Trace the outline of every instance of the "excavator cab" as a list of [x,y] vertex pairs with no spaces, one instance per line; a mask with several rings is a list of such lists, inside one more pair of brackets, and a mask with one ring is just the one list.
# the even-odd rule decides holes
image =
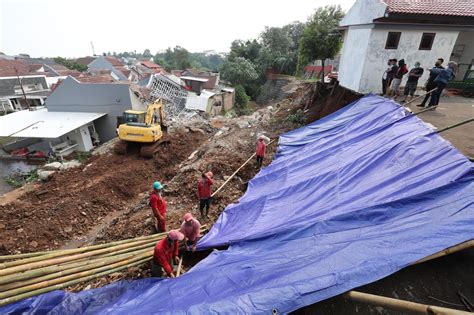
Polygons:
[[141,111],[128,110],[123,113],[122,120],[125,124],[130,125],[145,125],[145,118],[146,112],[142,111]]

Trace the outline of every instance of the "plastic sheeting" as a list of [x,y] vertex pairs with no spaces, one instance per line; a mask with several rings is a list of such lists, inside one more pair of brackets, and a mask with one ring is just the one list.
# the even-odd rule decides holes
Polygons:
[[228,206],[209,233],[199,244],[200,249],[230,243],[229,250],[213,252],[190,271],[177,279],[124,281],[101,288],[73,294],[57,291],[1,308],[0,313],[102,314],[171,313],[267,313],[275,308],[278,312],[288,312],[328,298],[387,276],[420,259],[448,247],[474,238],[474,168],[471,162],[420,120],[392,101],[376,96],[367,96],[312,124],[281,136],[278,157],[250,181],[248,190],[238,203]]

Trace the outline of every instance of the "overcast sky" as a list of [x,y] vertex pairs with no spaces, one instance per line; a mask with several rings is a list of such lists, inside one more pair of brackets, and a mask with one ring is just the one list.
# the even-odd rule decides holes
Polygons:
[[132,51],[143,52],[147,47],[153,53],[171,46],[180,45],[193,52],[197,52],[205,50],[228,51],[231,43],[234,39],[245,39],[256,38],[265,26],[282,26],[294,21],[304,21],[317,7],[329,4],[340,4],[346,12],[356,0],[321,0],[317,1],[301,0],[183,0],[179,1],[173,0],[130,0],[126,1],[88,0],[0,0],[0,51],[9,54],[27,53],[34,57],[49,56],[79,57],[92,54],[91,41],[94,45],[96,53],[109,52]]

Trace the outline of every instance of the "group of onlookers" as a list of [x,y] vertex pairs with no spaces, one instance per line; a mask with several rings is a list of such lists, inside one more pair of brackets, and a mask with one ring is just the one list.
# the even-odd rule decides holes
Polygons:
[[[409,71],[404,59],[391,59],[387,62],[388,67],[384,73],[382,79],[382,88],[383,94],[387,97],[392,97],[395,101],[400,95],[399,89],[404,75],[409,74],[405,85],[404,92],[405,97],[401,102],[406,102],[412,99],[417,88],[419,78],[423,75],[424,71],[419,62],[415,62],[414,67]],[[442,67],[444,60],[440,57],[436,62],[434,67],[429,69],[430,74],[425,86],[427,93],[422,103],[417,105],[421,107],[437,106],[442,92],[446,87],[449,80],[451,80],[455,75],[457,71],[457,64],[452,61],[449,62],[447,68]],[[430,100],[427,106],[426,104],[429,98]]]

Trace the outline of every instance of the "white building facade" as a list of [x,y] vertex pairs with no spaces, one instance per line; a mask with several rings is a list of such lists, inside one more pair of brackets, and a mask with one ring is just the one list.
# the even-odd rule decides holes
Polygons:
[[[450,59],[461,63],[460,72],[457,78],[461,80],[468,67],[472,67],[474,44],[474,6],[455,15],[451,12],[437,8],[438,11],[432,12],[418,6],[419,2],[412,0],[413,6],[402,0],[357,0],[341,22],[340,27],[344,30],[343,43],[339,71],[339,81],[342,86],[361,93],[380,93],[382,89],[382,76],[387,67],[387,61],[392,58],[403,59],[410,69],[415,62],[419,61],[424,69],[431,68],[438,58],[444,58],[445,66]],[[425,71],[417,85],[423,86],[430,72]],[[427,0],[424,4],[435,6],[443,0]],[[456,0],[450,3],[456,7]],[[466,1],[458,0],[463,5]],[[404,7],[398,6],[403,2]],[[447,13],[450,15],[437,15]]]

